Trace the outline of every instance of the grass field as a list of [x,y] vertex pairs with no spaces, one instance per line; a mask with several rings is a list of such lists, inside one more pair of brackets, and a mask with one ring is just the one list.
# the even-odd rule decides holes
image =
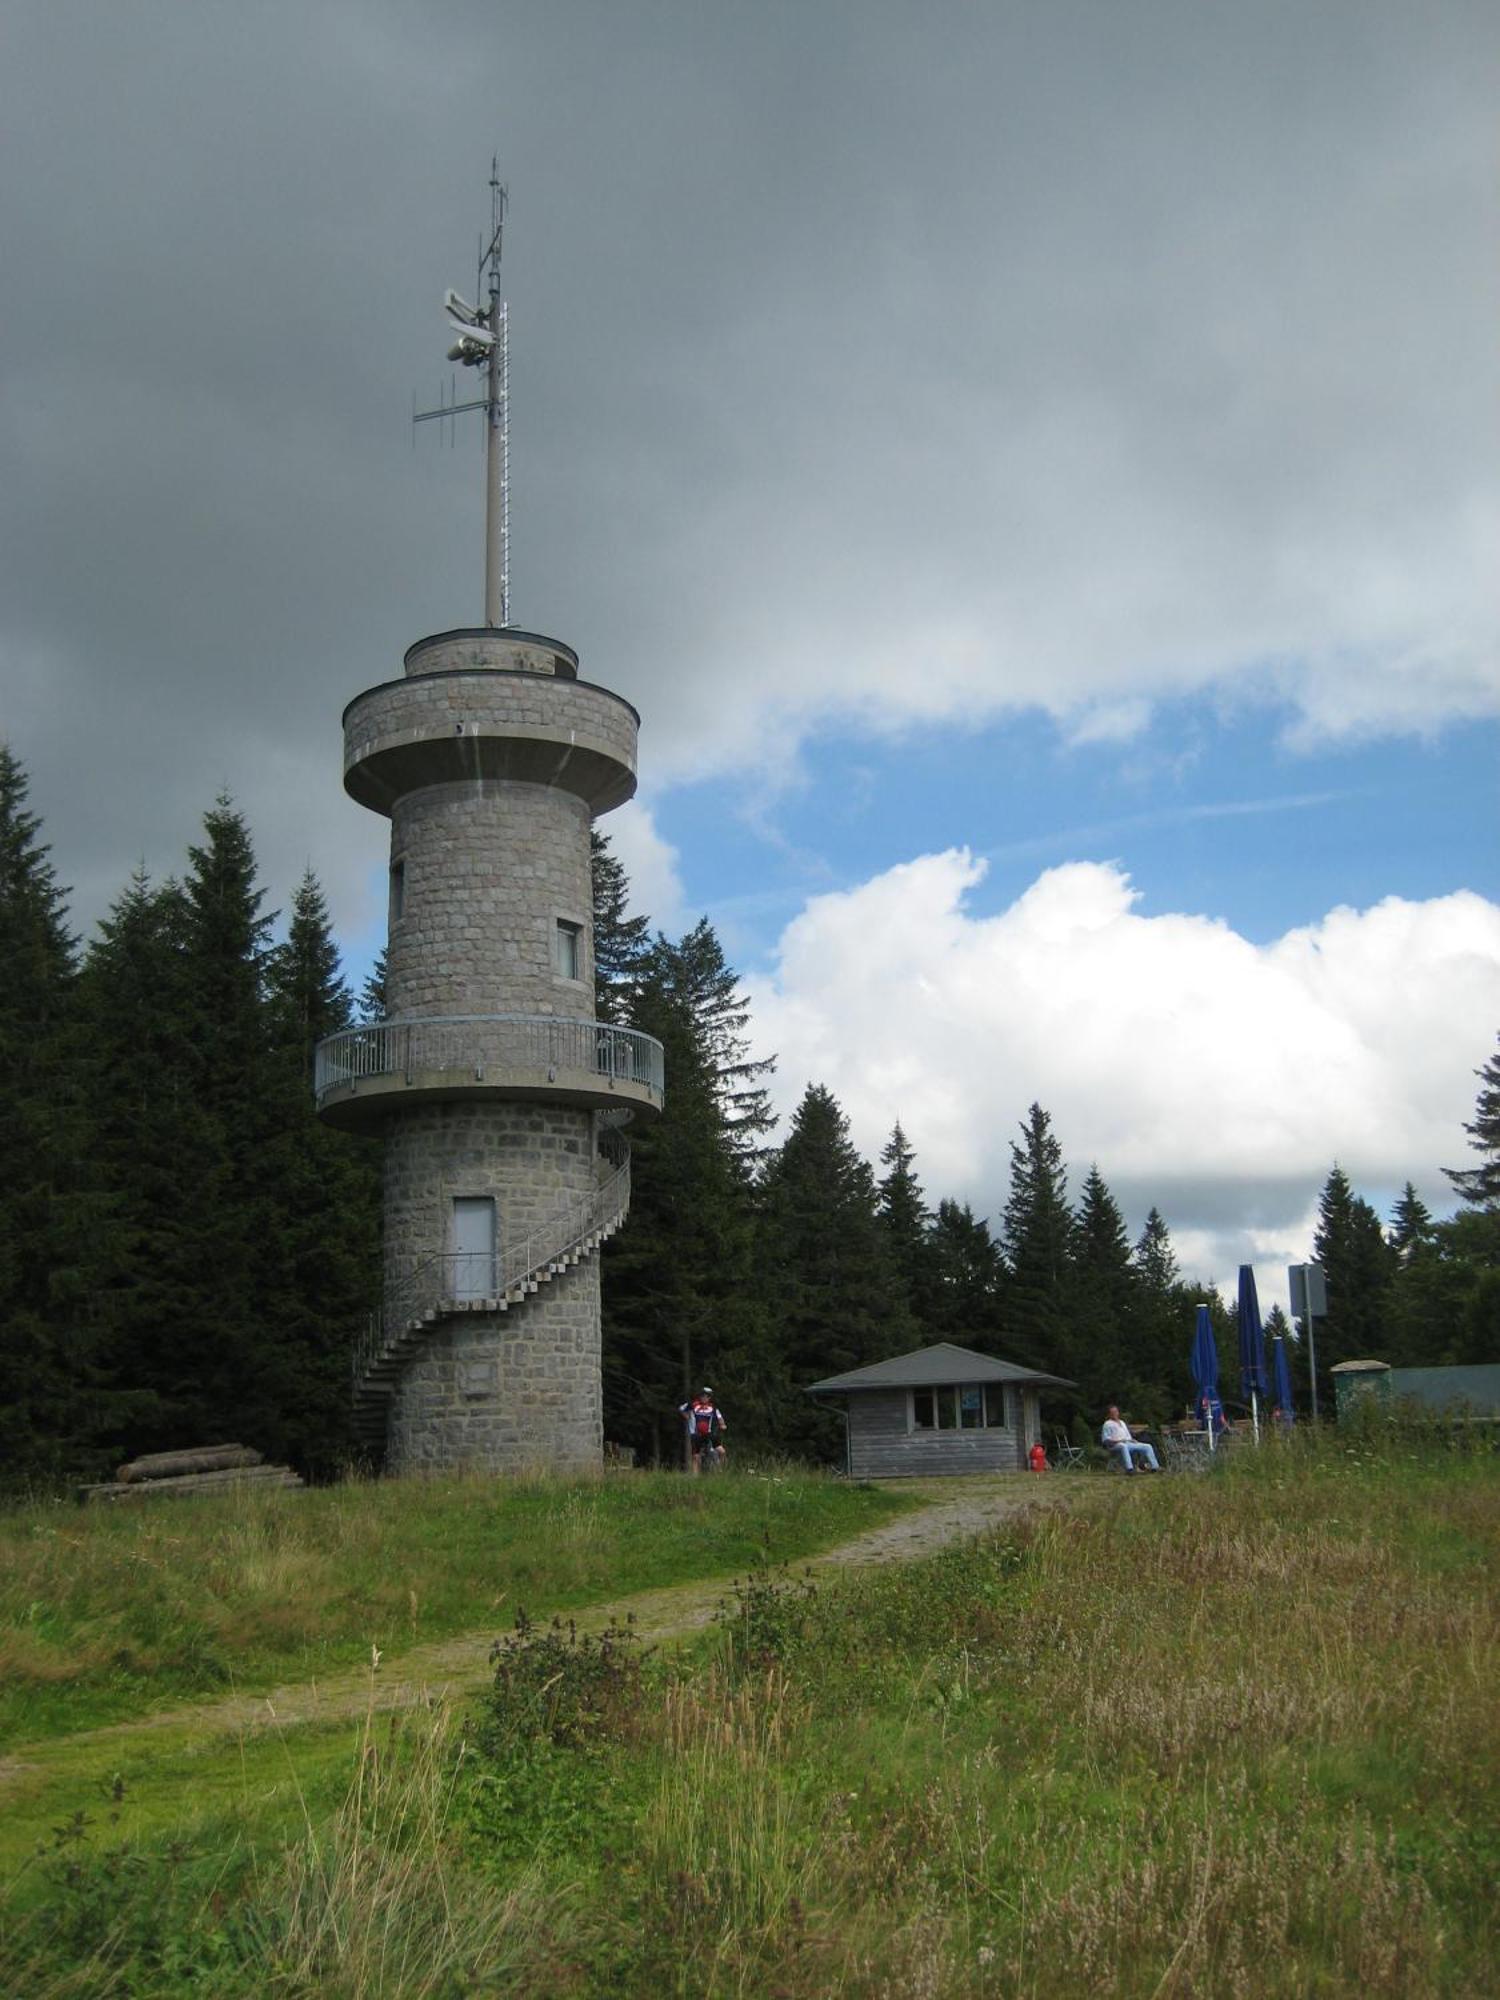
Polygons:
[[1089,1505],[1027,1517],[1003,1536],[814,1587],[764,1566],[740,1584],[716,1633],[671,1656],[642,1660],[628,1638],[581,1642],[542,1627],[511,1642],[491,1696],[476,1708],[431,1707],[280,1745],[284,1788],[268,1810],[265,1767],[175,1832],[112,1850],[107,1796],[89,1828],[61,1826],[13,1892],[0,1989],[44,1996],[634,1994],[813,1996],[1118,1995],[1489,1995],[1497,1985],[1500,1462],[1398,1438],[1297,1442],[1194,1479],[1083,1481]]
[[580,1484],[449,1478],[391,1484],[357,1482],[294,1493],[256,1492],[85,1509],[63,1502],[0,1513],[0,1746],[109,1722],[176,1699],[268,1687],[279,1678],[308,1678],[425,1641],[508,1623],[516,1608],[566,1610],[617,1593],[730,1572],[766,1545],[788,1559],[844,1538],[886,1517],[901,1504],[893,1496],[800,1471],[782,1470],[714,1482],[646,1472]]

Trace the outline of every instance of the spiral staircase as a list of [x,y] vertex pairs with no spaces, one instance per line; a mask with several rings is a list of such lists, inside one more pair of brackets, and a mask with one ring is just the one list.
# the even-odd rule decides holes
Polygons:
[[447,1253],[428,1259],[408,1275],[372,1318],[368,1333],[356,1349],[353,1366],[354,1429],[360,1442],[378,1448],[385,1444],[390,1401],[404,1369],[437,1327],[465,1314],[497,1314],[524,1308],[529,1298],[596,1254],[627,1219],[630,1197],[629,1149],[618,1126],[612,1127],[607,1153],[601,1147],[600,1178],[596,1189],[571,1201],[543,1226],[495,1259],[492,1288],[476,1294],[469,1289],[473,1274],[462,1254]]

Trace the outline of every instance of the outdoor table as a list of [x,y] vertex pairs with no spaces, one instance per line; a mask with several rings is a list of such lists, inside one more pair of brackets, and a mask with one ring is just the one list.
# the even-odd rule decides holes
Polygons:
[[1207,1465],[1211,1459],[1211,1446],[1208,1430],[1195,1426],[1166,1427],[1162,1434],[1165,1465],[1190,1469]]

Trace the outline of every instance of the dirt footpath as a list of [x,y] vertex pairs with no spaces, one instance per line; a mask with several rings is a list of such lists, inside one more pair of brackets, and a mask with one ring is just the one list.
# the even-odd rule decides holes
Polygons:
[[904,1515],[808,1562],[807,1568],[818,1571],[917,1557],[984,1532],[1031,1508],[1065,1505],[1082,1497],[1090,1489],[1083,1479],[1013,1474],[956,1478],[892,1481],[892,1489],[926,1496],[929,1502],[919,1512]]
[[[194,1736],[249,1733],[292,1726],[327,1724],[375,1709],[390,1710],[463,1693],[485,1682],[495,1627],[418,1647],[318,1680],[289,1683],[257,1696],[234,1696],[203,1704],[183,1705],[54,1741],[70,1755],[91,1745],[101,1750],[160,1730]],[[796,1565],[799,1574],[830,1575],[847,1568],[914,1558],[984,1532],[1027,1510],[1083,1503],[1093,1481],[1011,1474],[957,1479],[895,1482],[898,1489],[922,1496],[926,1505]],[[568,1614],[581,1632],[630,1619],[643,1640],[660,1643],[708,1625],[732,1582],[722,1577],[620,1598]],[[50,1744],[22,1747],[14,1757],[0,1760],[0,1784],[46,1765]]]

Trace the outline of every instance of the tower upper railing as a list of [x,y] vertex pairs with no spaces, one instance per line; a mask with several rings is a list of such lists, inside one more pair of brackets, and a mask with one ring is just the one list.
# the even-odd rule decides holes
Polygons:
[[353,1027],[320,1042],[315,1056],[314,1089],[318,1110],[335,1122],[356,1126],[372,1122],[398,1102],[469,1095],[477,1091],[503,1096],[545,1097],[602,1108],[628,1107],[659,1112],[664,1093],[664,1057],[661,1044],[642,1032],[591,1020],[545,1015],[496,1014],[386,1021]]

